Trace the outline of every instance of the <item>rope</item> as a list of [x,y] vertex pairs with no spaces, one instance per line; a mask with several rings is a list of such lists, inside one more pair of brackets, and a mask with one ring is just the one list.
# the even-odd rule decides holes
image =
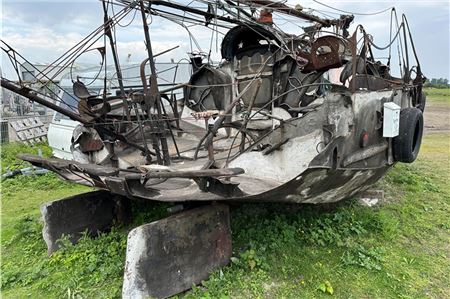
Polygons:
[[318,1],[317,0],[313,0],[313,2],[331,9],[344,13],[346,13],[354,15],[358,15],[369,16],[381,14],[394,8],[395,7],[390,7],[383,10],[377,12],[365,13],[360,13],[352,12],[344,10],[339,9]]

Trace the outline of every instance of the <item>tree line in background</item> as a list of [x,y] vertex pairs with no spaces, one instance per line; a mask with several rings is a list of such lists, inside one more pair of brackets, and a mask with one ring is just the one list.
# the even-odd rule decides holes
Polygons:
[[450,87],[448,79],[442,78],[436,79],[438,78],[434,78],[430,79],[426,79],[426,81],[424,85],[425,87],[444,88],[448,88]]

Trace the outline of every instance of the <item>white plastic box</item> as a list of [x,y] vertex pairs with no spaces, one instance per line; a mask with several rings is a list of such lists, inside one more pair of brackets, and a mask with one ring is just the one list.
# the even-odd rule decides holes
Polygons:
[[384,103],[384,107],[383,128],[383,137],[388,137],[390,138],[398,136],[399,134],[400,110],[402,108],[393,102],[387,102],[389,103]]

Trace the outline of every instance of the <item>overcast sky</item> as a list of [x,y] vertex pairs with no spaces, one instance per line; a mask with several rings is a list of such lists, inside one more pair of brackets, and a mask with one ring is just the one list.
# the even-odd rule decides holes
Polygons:
[[[101,24],[103,19],[101,3],[97,0],[60,1],[46,0],[2,0],[1,29],[2,39],[25,56],[29,60],[34,63],[50,63],[66,50],[75,45],[86,35]],[[345,11],[366,14],[379,11],[395,6],[400,17],[403,12],[408,18],[423,71],[428,78],[450,78],[449,21],[449,0],[427,1],[388,1],[384,0],[372,1],[336,1],[322,0],[321,2]],[[178,49],[158,58],[160,62],[185,58],[190,48],[189,38],[185,30],[177,25],[155,17],[151,22],[151,33],[155,53],[180,44]],[[125,62],[129,54],[132,62],[140,62],[146,55],[140,17],[139,13],[128,28],[119,28],[117,36],[121,62]],[[355,28],[357,24],[363,24],[367,32],[373,35],[376,44],[385,45],[389,39],[390,12],[374,15],[355,15],[355,20],[351,28]],[[315,9],[317,14],[325,14],[336,17],[338,12],[312,1],[289,1],[293,5],[300,3],[306,9]],[[211,32],[200,28],[193,28],[192,32],[198,40],[203,51],[208,51],[211,40]],[[276,18],[274,22],[287,28],[290,32],[299,34],[303,31],[298,26],[306,25],[289,23],[289,19]],[[80,58],[80,62],[97,62],[98,58],[92,53]],[[2,59],[3,76],[12,77],[11,68],[6,65],[7,61]],[[220,56],[215,50],[220,50],[221,36],[219,34],[218,48],[214,39],[212,56],[216,59]],[[128,23],[132,18],[132,14],[123,20],[122,24]],[[393,55],[398,50],[393,47]]]

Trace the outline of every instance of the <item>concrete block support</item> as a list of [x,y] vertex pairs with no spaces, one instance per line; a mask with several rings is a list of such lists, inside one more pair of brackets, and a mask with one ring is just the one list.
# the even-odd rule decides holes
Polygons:
[[212,270],[228,264],[232,253],[228,205],[209,205],[190,210],[184,211],[170,217],[135,228],[129,233],[127,247],[123,289],[122,295],[124,299],[157,298],[166,298],[186,290],[206,279]]
[[59,246],[57,242],[63,235],[68,235],[73,243],[76,243],[85,231],[92,236],[96,236],[99,232],[108,231],[116,220],[119,212],[120,218],[130,219],[131,215],[131,211],[127,203],[127,199],[117,197],[106,191],[94,191],[46,203],[41,206],[41,212],[44,223],[43,233],[43,237],[47,245],[49,255],[58,249]]

